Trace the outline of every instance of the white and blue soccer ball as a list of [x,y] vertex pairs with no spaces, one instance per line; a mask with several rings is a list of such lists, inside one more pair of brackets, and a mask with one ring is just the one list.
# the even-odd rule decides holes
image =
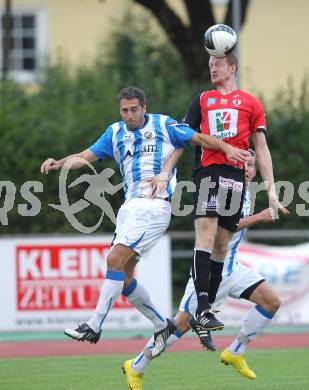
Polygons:
[[237,41],[237,35],[235,31],[229,26],[222,24],[217,24],[212,26],[205,32],[204,37],[204,45],[206,50],[210,55],[218,57],[224,57],[235,48]]

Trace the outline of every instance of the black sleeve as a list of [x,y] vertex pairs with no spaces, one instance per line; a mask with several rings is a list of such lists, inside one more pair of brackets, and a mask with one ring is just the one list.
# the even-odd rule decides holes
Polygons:
[[257,132],[263,132],[266,137],[266,128],[262,127],[258,127],[256,131]]
[[201,93],[198,93],[193,99],[191,103],[183,121],[183,122],[187,123],[190,127],[199,132],[200,130],[200,126],[202,118],[200,103],[200,99]]

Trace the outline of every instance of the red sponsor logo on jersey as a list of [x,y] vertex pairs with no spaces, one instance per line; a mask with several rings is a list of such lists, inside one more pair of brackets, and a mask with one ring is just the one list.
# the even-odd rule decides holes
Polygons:
[[[18,246],[16,249],[16,267],[17,311],[54,310],[87,310],[95,308],[99,296],[102,283],[105,278],[106,262],[106,258],[111,245],[56,245],[38,246],[34,245]],[[115,303],[114,308],[132,307],[126,301],[123,296]]]

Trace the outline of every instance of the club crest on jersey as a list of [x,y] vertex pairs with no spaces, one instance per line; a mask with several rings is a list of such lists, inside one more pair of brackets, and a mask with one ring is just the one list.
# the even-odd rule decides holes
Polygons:
[[213,105],[216,103],[216,98],[208,98],[207,100],[207,104],[208,106]]
[[149,140],[150,139],[153,137],[153,133],[150,131],[146,131],[144,134],[144,138]]
[[233,99],[232,103],[234,103],[232,104],[238,107],[241,105],[241,100],[239,99]]

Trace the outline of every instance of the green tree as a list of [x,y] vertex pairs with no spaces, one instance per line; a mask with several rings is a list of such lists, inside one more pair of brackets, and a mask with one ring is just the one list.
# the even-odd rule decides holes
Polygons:
[[[26,233],[75,232],[61,212],[49,208],[48,203],[59,204],[58,187],[58,174],[41,175],[39,169],[42,162],[50,155],[57,159],[86,148],[99,137],[107,125],[119,119],[119,115],[116,98],[120,88],[130,84],[136,84],[145,90],[148,98],[148,111],[166,113],[181,121],[191,99],[196,92],[196,85],[186,82],[185,71],[178,53],[171,44],[159,38],[150,31],[146,23],[138,22],[132,17],[126,17],[127,25],[122,19],[115,27],[115,32],[108,40],[110,44],[109,53],[105,62],[100,52],[95,63],[87,67],[80,67],[75,73],[62,61],[46,70],[46,75],[37,91],[30,94],[14,83],[8,82],[2,85],[0,93],[5,92],[5,104],[0,112],[0,141],[2,146],[1,161],[1,180],[11,180],[16,186],[17,190],[14,208],[8,213],[10,225],[1,227],[1,233]],[[300,184],[307,180],[306,164],[309,156],[307,147],[309,139],[309,95],[307,82],[304,82],[301,90],[297,92],[290,86],[286,87],[275,97],[273,102],[265,102],[269,127],[268,141],[273,157],[276,180],[291,180],[297,191]],[[34,217],[20,217],[16,204],[27,203],[20,194],[21,185],[28,180],[43,181],[44,192],[36,194],[42,205],[41,213]],[[309,208],[306,201],[296,193],[293,202],[289,207],[291,215],[281,218],[277,224],[266,226],[270,228],[284,227],[301,228],[307,225],[307,216],[299,216],[296,212],[296,204],[305,204],[305,211]],[[178,164],[178,181],[191,179],[194,162],[194,149],[190,146]],[[192,216],[172,218],[170,230],[193,230]],[[90,226],[97,220],[98,209],[93,205],[79,214],[80,221]],[[80,185],[70,191],[70,200],[73,204],[85,192],[85,186]],[[258,196],[256,210],[267,207],[267,198]],[[105,219],[99,231],[113,231],[114,225]],[[115,212],[122,201],[122,196],[115,196],[110,198]],[[192,194],[184,191],[182,204],[192,204]],[[96,169],[100,171],[107,165],[96,163]],[[108,162],[108,166],[116,169],[114,162]],[[121,180],[118,176],[114,178],[116,184]],[[1,193],[2,200],[5,193],[4,188]],[[75,178],[73,173],[69,181]]]
[[[267,117],[267,126],[269,130],[267,134],[268,143],[272,154],[275,177],[275,181],[286,181],[292,183],[294,188],[292,201],[288,207],[290,215],[281,217],[274,225],[268,225],[267,228],[297,228],[299,229],[308,227],[309,203],[309,196],[306,187],[306,182],[308,182],[308,174],[306,167],[309,157],[308,145],[309,141],[309,97],[308,78],[305,76],[300,90],[296,90],[293,85],[292,80],[290,80],[287,86],[278,91],[271,102],[265,102]],[[268,201],[264,192],[264,196],[257,196],[257,209],[268,207]],[[280,194],[281,199],[283,199],[283,188]],[[266,228],[261,225],[255,228]],[[303,210],[302,215],[299,214],[301,209]]]
[[[209,56],[203,48],[203,34],[208,28],[217,23],[213,10],[213,6],[211,0],[183,0],[182,2],[187,14],[188,24],[184,23],[169,5],[166,0],[133,0],[133,2],[142,6],[149,11],[150,11],[164,31],[170,42],[177,50],[180,56],[185,69],[185,75],[188,80],[195,83],[204,83],[210,80],[208,65]],[[250,0],[240,0],[241,10],[240,20],[241,26],[244,24],[250,2]],[[223,23],[232,26],[232,0],[228,0]],[[130,50],[130,46],[126,46],[126,50]]]
[[[58,159],[86,148],[98,138],[109,124],[120,119],[116,99],[119,89],[129,84],[137,84],[147,91],[149,110],[174,114],[179,120],[183,116],[188,95],[192,93],[184,79],[184,71],[180,63],[178,54],[168,43],[156,40],[145,24],[135,23],[132,18],[131,32],[137,26],[136,34],[133,34],[131,55],[121,48],[126,46],[127,38],[125,31],[117,27],[113,36],[108,61],[104,63],[100,51],[94,64],[88,67],[80,67],[74,74],[62,58],[55,66],[49,67],[37,91],[29,94],[16,84],[9,82],[2,84],[2,92],[5,92],[5,104],[0,114],[1,128],[0,139],[1,145],[5,145],[1,158],[1,180],[12,180],[17,188],[15,206],[8,214],[10,225],[1,227],[1,233],[25,233],[76,232],[62,213],[50,208],[48,204],[59,204],[58,181],[58,173],[52,173],[47,176],[39,173],[41,163],[49,156]],[[17,205],[26,202],[20,194],[20,187],[28,180],[42,182],[44,191],[35,195],[41,200],[42,209],[38,216],[31,217],[20,217]],[[80,222],[92,227],[98,219],[98,208],[94,205],[77,214]],[[69,191],[70,202],[75,203],[84,194],[86,183]],[[118,195],[110,198],[115,211],[120,207],[123,197]],[[105,218],[100,231],[114,231],[114,225]],[[95,168],[99,171],[107,166],[117,169],[115,163],[111,161],[103,164],[97,163]],[[73,181],[80,172],[70,174],[69,182]],[[120,180],[120,176],[113,178],[117,184]],[[126,65],[130,70],[126,73],[124,69]],[[173,72],[178,65],[179,72]]]

